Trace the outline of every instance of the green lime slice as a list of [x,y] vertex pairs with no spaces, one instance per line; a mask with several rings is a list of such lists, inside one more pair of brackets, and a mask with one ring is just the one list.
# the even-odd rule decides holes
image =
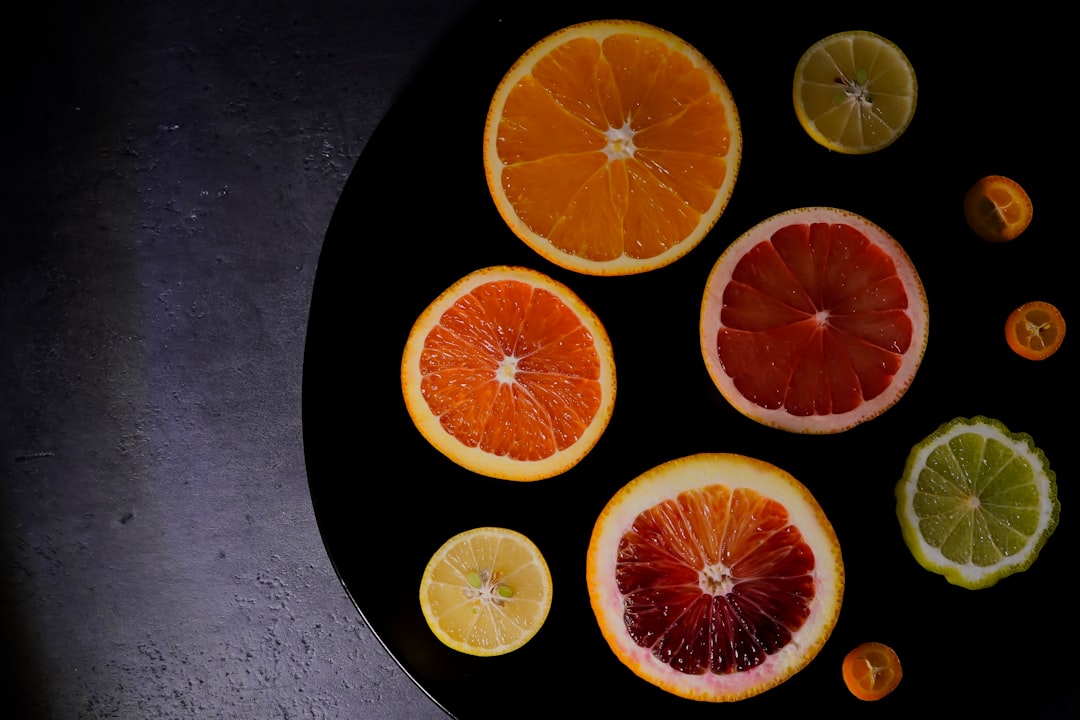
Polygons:
[[1036,447],[1028,434],[1010,432],[1002,422],[984,417],[957,418],[943,425],[911,449],[902,478],[896,487],[897,513],[905,542],[918,562],[928,570],[944,575],[949,582],[970,589],[987,588],[1006,576],[1028,569],[1057,525],[1060,509],[1057,497],[1056,478],[1043,452]]

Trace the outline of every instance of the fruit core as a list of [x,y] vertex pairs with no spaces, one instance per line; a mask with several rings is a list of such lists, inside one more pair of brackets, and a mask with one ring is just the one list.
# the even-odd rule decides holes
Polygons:
[[833,105],[841,105],[850,98],[863,106],[873,106],[873,97],[869,92],[866,86],[869,71],[861,67],[856,73],[854,80],[841,76],[835,77],[835,82],[840,88],[839,92],[833,98]]
[[504,583],[498,574],[493,574],[486,569],[469,572],[466,577],[469,587],[463,589],[463,593],[467,599],[490,603],[501,607],[507,599],[513,597],[514,593],[512,588]]
[[633,156],[636,148],[633,142],[634,131],[631,128],[628,121],[622,127],[616,128],[613,127],[608,129],[605,134],[608,141],[604,149],[604,151],[609,161],[613,161],[627,159]]
[[689,674],[727,674],[751,669],[788,644],[807,620],[815,594],[813,553],[781,503],[746,488],[731,490],[721,484],[687,492],[641,512],[620,542],[615,578],[624,602],[624,623],[634,642],[674,669]]
[[1017,331],[1017,336],[1024,340],[1029,346],[1035,349],[1041,349],[1055,343],[1058,330],[1051,315],[1044,310],[1034,310],[1025,315]]

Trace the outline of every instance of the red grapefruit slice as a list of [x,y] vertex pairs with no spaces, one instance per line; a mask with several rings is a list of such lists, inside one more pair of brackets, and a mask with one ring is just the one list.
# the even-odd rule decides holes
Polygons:
[[732,243],[714,266],[706,286],[700,318],[701,347],[708,372],[724,397],[742,414],[766,425],[797,433],[837,433],[884,413],[902,396],[911,383],[923,357],[928,335],[928,308],[922,283],[905,251],[888,233],[861,216],[842,210],[818,207],[789,210],[760,223]]

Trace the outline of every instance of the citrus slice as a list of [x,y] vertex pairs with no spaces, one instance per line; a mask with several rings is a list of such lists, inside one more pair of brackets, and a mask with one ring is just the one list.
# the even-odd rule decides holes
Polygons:
[[759,224],[734,241],[719,258],[708,279],[701,310],[700,343],[708,372],[723,395],[738,411],[762,424],[798,433],[836,433],[883,413],[904,394],[920,365],[928,337],[928,308],[922,284],[904,249],[882,229],[856,214],[831,208],[804,208],[781,213]]
[[673,262],[697,245],[720,216],[731,195],[741,155],[741,136],[736,107],[724,80],[706,58],[683,40],[660,28],[634,21],[604,20],[570,26],[544,38],[521,56],[500,82],[491,103],[484,133],[484,160],[488,184],[497,209],[514,233],[543,257],[562,267],[590,275],[622,275],[652,270]]
[[463,467],[490,477],[522,481],[536,480],[560,474],[577,464],[595,445],[611,418],[615,396],[615,371],[611,343],[600,320],[569,288],[541,273],[525,268],[494,266],[473,272],[442,293],[419,317],[408,336],[401,367],[403,393],[408,412],[419,431],[435,448]]
[[903,477],[896,486],[897,513],[905,542],[918,562],[926,569],[943,575],[950,583],[971,589],[987,588],[1006,576],[1028,569],[1057,525],[1060,509],[1057,497],[1056,478],[1043,452],[1036,448],[1028,434],[1010,432],[1001,422],[980,416],[970,419],[958,418],[944,424],[910,451]]
[[431,630],[442,643],[455,650],[475,656],[497,656],[518,649],[536,635],[547,617],[552,599],[552,580],[545,559],[532,541],[516,531],[495,527],[481,527],[455,535],[438,549],[428,563],[422,577],[419,596],[422,611]]
[[1016,239],[1030,224],[1033,213],[1033,208],[1030,198],[1025,190],[1013,180],[1003,176],[993,175],[984,177],[973,184],[966,194],[963,207],[966,221],[971,229],[981,238],[990,242],[1004,242]]
[[898,656],[892,648],[884,644],[876,642],[866,642],[851,650],[842,663],[842,676],[849,691],[858,698],[865,701],[877,701],[895,690],[902,678],[902,669]]
[[1060,311],[1053,304],[1042,301],[1032,301],[1022,305],[1010,313],[1005,324],[1005,337],[1010,348],[1022,357],[1031,360],[1043,360],[1054,354],[1062,345],[1066,330],[1065,321]]
[[850,154],[864,154],[880,150],[891,144],[907,129],[915,112],[917,84],[914,70],[904,53],[893,43],[877,34],[866,31],[848,31],[831,35],[817,42],[806,51],[797,63],[794,79],[794,106],[799,123],[813,139],[830,150]]
[[806,666],[819,652],[837,621],[843,595],[844,573],[840,548],[834,530],[810,492],[792,476],[767,462],[733,454],[700,454],[673,460],[649,470],[619,490],[603,509],[594,527],[587,554],[587,581],[591,604],[604,637],[619,660],[641,678],[673,694],[696,700],[719,702],[748,698],[778,685]]

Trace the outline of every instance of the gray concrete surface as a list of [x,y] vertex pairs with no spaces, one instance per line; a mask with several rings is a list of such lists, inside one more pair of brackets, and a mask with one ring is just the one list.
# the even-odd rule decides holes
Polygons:
[[313,3],[279,0],[122,2],[107,7],[57,2],[16,17],[6,53],[4,205],[0,257],[0,608],[8,718],[439,718],[445,715],[404,675],[367,629],[339,585],[320,541],[305,477],[300,406],[306,316],[322,238],[344,182],[382,114],[465,1],[383,0]]

